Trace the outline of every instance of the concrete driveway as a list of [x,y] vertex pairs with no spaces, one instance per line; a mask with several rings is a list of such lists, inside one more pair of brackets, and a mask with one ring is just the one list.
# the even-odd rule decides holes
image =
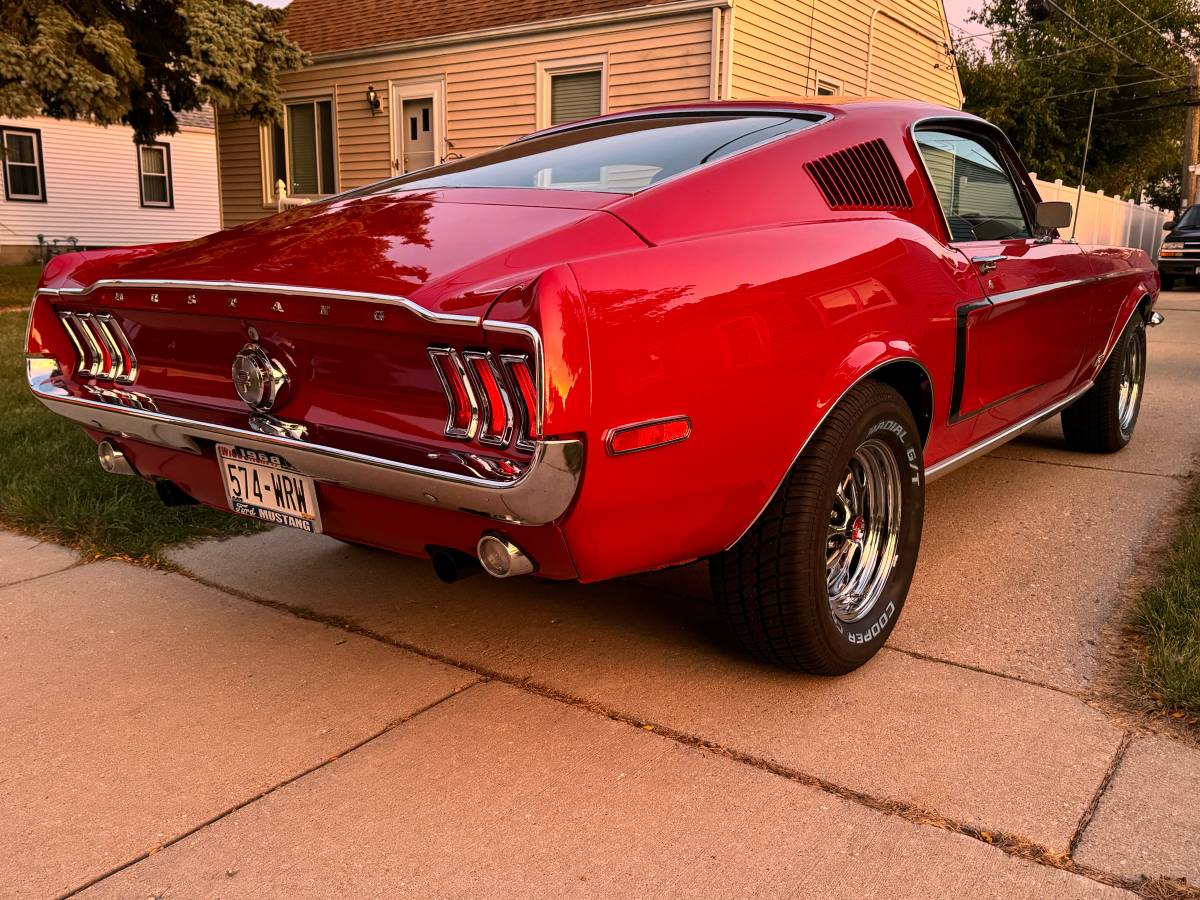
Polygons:
[[285,530],[177,551],[180,573],[152,572],[113,561],[79,565],[68,551],[0,534],[0,793],[0,895],[36,897],[77,892],[89,897],[536,896],[1088,897],[1189,895],[1186,886],[1142,883],[1142,876],[1200,880],[1200,750],[1110,718],[1098,687],[1139,555],[1160,544],[1200,441],[1200,294],[1171,293],[1160,305],[1168,322],[1152,333],[1147,395],[1135,444],[1111,458],[1065,452],[1056,421],[930,487],[922,562],[903,618],[888,647],[865,668],[843,679],[812,679],[754,664],[723,645],[712,621],[703,566],[590,587],[480,578],[445,587],[424,564]]

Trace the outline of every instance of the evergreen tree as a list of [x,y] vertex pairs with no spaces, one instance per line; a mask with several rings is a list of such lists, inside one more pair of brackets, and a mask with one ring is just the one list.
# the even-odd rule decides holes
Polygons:
[[244,0],[0,0],[0,115],[18,118],[34,115],[91,119],[100,124],[122,123],[131,126],[139,143],[179,130],[175,113],[201,109],[206,103],[262,121],[277,120],[281,109],[278,74],[304,65],[307,55],[278,30],[284,13]]

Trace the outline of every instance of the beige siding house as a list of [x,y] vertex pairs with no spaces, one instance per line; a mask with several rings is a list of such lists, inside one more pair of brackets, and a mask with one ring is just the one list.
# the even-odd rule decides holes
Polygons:
[[313,54],[313,65],[284,77],[286,112],[283,126],[266,127],[224,114],[217,120],[223,224],[230,227],[276,210],[281,182],[292,201],[322,196],[445,160],[475,154],[551,124],[663,102],[839,94],[907,97],[958,107],[962,100],[942,0],[873,0],[873,4],[849,4],[831,0],[581,0],[569,3],[558,0],[430,0],[419,7],[395,0],[292,0],[286,24],[290,36]]
[[86,121],[37,117],[19,120],[0,118],[0,169],[4,190],[0,198],[0,265],[42,259],[49,248],[118,246],[191,239],[220,228],[215,130],[210,112],[180,114],[180,131],[141,147],[134,144],[132,130],[121,126],[101,127]]

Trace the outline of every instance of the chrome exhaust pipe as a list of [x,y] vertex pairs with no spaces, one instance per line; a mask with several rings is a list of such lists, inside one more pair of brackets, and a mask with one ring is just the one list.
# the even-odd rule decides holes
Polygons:
[[1165,316],[1157,311],[1151,312],[1146,321],[1147,327],[1156,327],[1162,324],[1165,320]]
[[102,469],[109,474],[138,476],[138,474],[123,452],[110,442],[106,440],[100,442],[97,448],[98,461]]
[[484,571],[496,578],[506,578],[531,573],[536,568],[534,562],[516,545],[502,535],[488,532],[482,536],[477,545],[477,554]]
[[451,584],[482,572],[480,564],[475,558],[464,552],[444,547],[430,546],[425,549],[430,556],[435,574],[442,581],[447,584]]

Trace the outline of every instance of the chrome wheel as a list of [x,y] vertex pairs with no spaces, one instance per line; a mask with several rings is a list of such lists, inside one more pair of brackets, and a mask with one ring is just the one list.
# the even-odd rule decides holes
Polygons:
[[1118,399],[1118,410],[1119,424],[1122,431],[1127,433],[1132,428],[1138,409],[1145,371],[1145,349],[1139,334],[1136,330],[1129,337],[1123,362]]
[[836,490],[830,516],[826,546],[828,599],[833,615],[843,623],[857,622],[869,613],[884,590],[897,560],[902,500],[900,472],[893,451],[879,438],[869,438],[856,449]]

